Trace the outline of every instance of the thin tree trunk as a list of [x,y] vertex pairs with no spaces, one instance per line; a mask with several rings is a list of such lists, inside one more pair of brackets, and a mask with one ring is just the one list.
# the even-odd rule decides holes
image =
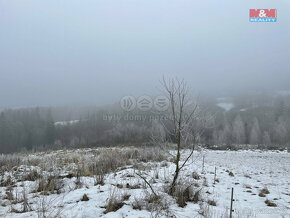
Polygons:
[[170,187],[169,194],[172,195],[175,190],[175,187],[176,183],[179,173],[180,169],[179,167],[180,155],[181,139],[181,133],[180,128],[178,128],[178,132],[177,135],[178,133],[177,142],[177,149],[176,164],[175,162],[176,166],[176,167],[173,180]]

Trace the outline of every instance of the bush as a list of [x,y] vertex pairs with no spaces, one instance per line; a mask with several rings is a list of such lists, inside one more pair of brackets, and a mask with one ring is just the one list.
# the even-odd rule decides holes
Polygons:
[[258,196],[261,197],[265,197],[266,195],[261,192],[260,192]]
[[30,171],[28,174],[27,173],[23,179],[23,181],[35,181],[41,177],[41,175],[35,170]]
[[57,178],[54,176],[50,176],[47,178],[44,177],[40,179],[38,183],[38,187],[37,192],[41,192],[41,193],[46,195],[50,193],[55,193],[59,194],[61,193],[61,189],[63,186],[63,182],[62,180]]
[[268,200],[265,200],[266,205],[270,207],[277,207],[277,203],[276,205],[275,203],[270,201],[271,200],[266,199]]
[[94,185],[97,186],[95,185],[99,185],[103,186],[104,184],[104,179],[105,175],[103,173],[99,173],[99,174],[95,176],[95,180]]
[[[176,203],[181,207],[185,207],[187,204],[187,202],[192,202],[196,203],[200,201],[201,199],[201,188],[198,188],[194,185],[188,182],[184,182],[179,181],[176,185],[175,187],[175,191],[174,191],[172,196],[176,199]],[[165,192],[169,193],[169,187],[165,187]]]
[[82,201],[89,201],[89,199],[87,195],[85,194],[84,194],[81,200]]
[[212,206],[216,206],[216,202],[213,200],[208,200],[207,203]]
[[195,180],[199,180],[200,178],[200,177],[197,172],[193,172],[192,175],[192,176]]
[[108,200],[106,207],[105,205],[105,209],[106,209],[104,213],[107,214],[107,213],[116,211],[121,208],[124,204],[122,201],[122,199],[117,196],[115,196],[117,195],[113,192],[110,196]]
[[162,195],[155,195],[146,191],[145,192],[145,197],[143,201],[146,209],[151,212],[151,216],[149,217],[176,217],[170,212],[169,207],[169,203],[167,200],[167,198]]
[[139,199],[138,200],[135,196],[134,201],[132,204],[132,208],[135,210],[142,210],[143,205],[144,206],[143,202]]
[[264,188],[259,192],[265,194],[269,194],[270,193],[268,189],[266,188]]

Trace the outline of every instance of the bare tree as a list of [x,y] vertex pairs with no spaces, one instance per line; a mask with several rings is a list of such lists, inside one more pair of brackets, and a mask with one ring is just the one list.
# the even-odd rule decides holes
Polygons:
[[[175,157],[175,171],[173,179],[169,190],[169,194],[173,195],[178,178],[180,172],[189,160],[193,154],[195,143],[199,141],[206,119],[202,118],[198,104],[190,99],[188,86],[184,80],[172,79],[167,80],[163,77],[162,84],[165,91],[168,96],[170,104],[170,119],[172,122],[171,129],[168,131],[174,143],[176,143],[176,148],[177,152]],[[185,146],[191,148],[191,152],[183,158],[181,158],[181,149]]]

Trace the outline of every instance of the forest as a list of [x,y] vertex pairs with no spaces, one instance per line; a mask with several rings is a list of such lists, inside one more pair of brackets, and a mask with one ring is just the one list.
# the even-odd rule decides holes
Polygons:
[[[53,149],[58,148],[107,146],[120,145],[136,145],[141,144],[152,145],[152,137],[157,134],[168,139],[170,135],[165,129],[166,125],[171,125],[161,117],[166,117],[166,111],[158,115],[153,111],[141,112],[143,111],[133,111],[129,112],[123,111],[120,107],[118,102],[112,105],[99,107],[95,106],[38,107],[33,108],[11,109],[5,109],[0,112],[0,153],[8,153],[24,151]],[[237,146],[246,148],[248,144],[263,149],[282,149],[289,148],[290,142],[290,99],[289,95],[266,94],[251,94],[246,95],[238,95],[228,98],[221,99],[224,103],[233,105],[231,109],[218,106],[219,99],[211,97],[202,97],[199,101],[199,106],[202,111],[206,111],[211,117],[204,129],[202,134],[198,136],[200,138],[199,143],[209,148],[222,149],[233,149]],[[128,116],[133,117],[128,120]]]

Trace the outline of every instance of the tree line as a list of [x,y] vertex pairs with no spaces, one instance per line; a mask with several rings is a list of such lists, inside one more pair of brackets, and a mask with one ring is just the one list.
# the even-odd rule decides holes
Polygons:
[[[61,109],[57,108],[32,108],[11,110],[5,110],[0,113],[0,153],[5,153],[37,149],[61,148],[66,147],[97,146],[125,144],[129,144],[152,143],[152,138],[161,137],[169,139],[172,136],[165,130],[170,128],[170,123],[149,119],[157,114],[154,112],[130,112],[131,115],[143,116],[147,119],[124,120],[126,119],[110,120],[103,118],[110,113],[120,117],[125,117],[126,113],[117,106],[109,108],[89,108],[86,110],[82,109],[80,113],[75,113],[67,112],[68,108]],[[199,135],[201,143],[210,147],[224,147],[229,148],[233,145],[245,145],[247,144],[256,145],[262,148],[270,148],[289,147],[290,143],[290,108],[288,103],[282,100],[269,105],[263,103],[243,110],[239,107],[226,111],[217,106],[215,101],[205,101],[201,105],[201,110],[206,110],[213,116],[209,123],[204,129],[203,134]],[[62,125],[56,125],[56,121],[73,119],[77,118],[78,122],[67,123]],[[68,117],[69,113],[74,115]],[[166,115],[165,111],[162,115]]]

